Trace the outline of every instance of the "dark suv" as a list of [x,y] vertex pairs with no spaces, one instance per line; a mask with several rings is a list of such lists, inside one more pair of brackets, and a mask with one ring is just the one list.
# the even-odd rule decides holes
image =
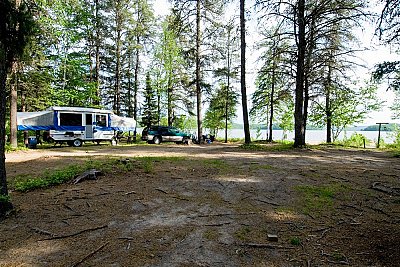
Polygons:
[[164,126],[149,126],[151,127],[146,127],[142,132],[142,139],[143,141],[147,141],[149,143],[160,144],[161,142],[165,142],[188,143],[191,139],[191,135],[183,132],[174,127]]

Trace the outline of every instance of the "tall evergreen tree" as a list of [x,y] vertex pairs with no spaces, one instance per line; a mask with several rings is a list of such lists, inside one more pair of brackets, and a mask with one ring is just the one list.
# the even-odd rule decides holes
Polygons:
[[[216,60],[215,64],[218,64],[218,68],[215,69],[214,72],[215,77],[221,82],[226,85],[225,95],[221,95],[222,98],[225,99],[225,110],[224,114],[228,114],[230,108],[229,103],[229,99],[230,95],[235,93],[234,85],[237,83],[239,63],[238,60],[240,56],[239,52],[240,48],[238,34],[238,28],[237,21],[234,17],[225,24],[221,24],[221,29],[217,32],[218,38],[214,48],[216,52]],[[228,116],[225,116],[225,143],[227,143],[228,137],[228,126],[229,120]]]
[[194,84],[195,88],[194,93],[196,100],[197,126],[197,137],[200,142],[202,141],[202,117],[203,93],[210,88],[209,84],[206,82],[207,76],[203,68],[209,64],[211,50],[203,49],[210,44],[213,40],[216,25],[219,25],[215,22],[222,17],[223,11],[224,1],[220,0],[207,0],[185,1],[172,0],[174,9],[180,22],[179,38],[184,48],[185,58],[195,67],[191,75],[191,80],[190,84]]
[[209,129],[210,129],[213,135],[217,135],[219,130],[223,128],[227,129],[228,126],[236,116],[237,107],[238,101],[238,94],[234,91],[228,88],[227,84],[220,84],[220,86],[211,98],[209,106],[205,114],[204,122],[204,126]]
[[146,85],[145,89],[143,93],[144,99],[142,116],[141,123],[142,126],[150,127],[152,125],[156,125],[158,121],[157,114],[156,96],[153,88],[151,78],[149,73],[147,73],[146,76]]
[[295,138],[294,147],[301,147],[305,145],[305,136],[309,105],[312,90],[318,81],[315,76],[320,74],[321,63],[318,59],[325,60],[326,59],[317,57],[324,48],[322,41],[328,33],[332,26],[342,22],[351,25],[359,23],[365,14],[364,12],[365,2],[360,0],[346,0],[324,1],[320,0],[309,2],[302,0],[294,0],[285,2],[272,0],[258,0],[257,3],[268,10],[266,13],[275,18],[278,16],[282,18],[286,27],[285,34],[292,36],[292,42],[295,49],[292,53],[295,55],[294,63],[295,67],[295,110],[294,114],[295,122]]

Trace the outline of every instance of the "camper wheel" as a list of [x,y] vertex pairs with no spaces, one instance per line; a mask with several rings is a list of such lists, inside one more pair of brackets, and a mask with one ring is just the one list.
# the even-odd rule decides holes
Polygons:
[[76,147],[81,147],[82,145],[82,140],[78,139],[75,139],[73,142],[73,146]]
[[111,142],[112,147],[113,146],[116,146],[117,144],[117,139],[114,137],[113,137],[110,142]]

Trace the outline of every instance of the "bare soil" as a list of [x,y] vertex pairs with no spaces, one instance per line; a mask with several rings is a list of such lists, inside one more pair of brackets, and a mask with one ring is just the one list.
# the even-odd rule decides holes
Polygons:
[[[392,157],[389,153],[365,150],[311,149],[263,152],[241,150],[235,145],[214,144],[199,146],[172,145],[104,146],[86,146],[79,148],[57,148],[23,151],[7,154],[6,165],[10,185],[17,176],[39,175],[46,171],[105,157],[128,158],[132,168],[125,170],[116,168],[98,179],[77,184],[66,184],[46,189],[24,193],[12,191],[11,196],[16,210],[0,223],[0,266],[342,266],[400,266],[400,159]],[[139,157],[153,157],[145,168]],[[333,190],[326,199],[322,197],[326,188]]]

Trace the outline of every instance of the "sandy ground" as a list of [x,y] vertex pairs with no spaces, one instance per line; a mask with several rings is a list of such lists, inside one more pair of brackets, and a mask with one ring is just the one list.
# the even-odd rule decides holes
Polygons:
[[[68,147],[22,151],[7,154],[6,164],[9,181],[28,175],[39,175],[46,171],[111,156],[130,161],[130,169],[115,168],[98,179],[77,184],[66,184],[46,189],[24,193],[12,191],[11,196],[16,210],[0,223],[0,266],[341,266],[400,266],[400,160],[385,152],[327,149],[310,149],[279,152],[259,152],[242,150],[235,145],[214,144],[201,146],[191,145],[87,146],[76,148]],[[323,201],[324,188],[333,189],[327,201]],[[139,157],[150,157],[145,167]]]

